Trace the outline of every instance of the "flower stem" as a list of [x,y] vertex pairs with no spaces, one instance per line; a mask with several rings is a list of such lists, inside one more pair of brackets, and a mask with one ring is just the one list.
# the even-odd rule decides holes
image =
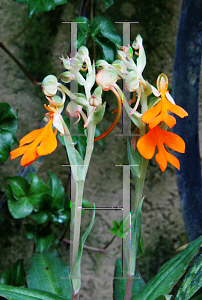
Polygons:
[[137,209],[142,199],[143,195],[144,182],[145,180],[146,174],[148,163],[149,160],[148,160],[143,157],[142,156],[142,161],[141,165],[140,176],[139,178],[136,178],[135,193],[135,210]]
[[131,295],[133,283],[134,275],[131,275],[127,274],[127,282],[126,287],[124,300],[129,300],[131,299]]
[[82,180],[76,182],[76,197],[74,205],[74,208],[72,210],[73,229],[73,241],[72,260],[72,265],[73,265],[76,259],[78,251],[80,239],[80,234],[81,216],[81,211],[83,194],[84,186],[84,181],[80,181]]
[[74,295],[74,291],[72,291],[72,300],[79,300],[79,291],[78,293]]
[[94,146],[94,138],[96,125],[95,125],[91,122],[89,122],[88,129],[87,144],[85,157],[84,162],[85,178],[87,173],[87,172],[89,165],[92,153]]
[[[73,232],[73,248],[71,254],[71,267],[73,266],[77,257],[79,247],[80,239],[81,214],[82,202],[84,188],[85,180],[90,161],[94,145],[94,136],[96,124],[95,126],[91,121],[88,126],[88,131],[87,144],[85,157],[84,161],[84,165],[78,166],[76,167],[79,168],[79,167],[83,168],[84,173],[83,174],[82,180],[76,180],[76,178],[75,177],[76,185],[76,197],[75,201],[76,202],[72,201],[71,213],[72,221],[71,225],[71,229]],[[77,300],[78,298],[78,294],[74,295],[74,288],[72,285],[72,298],[73,300]]]

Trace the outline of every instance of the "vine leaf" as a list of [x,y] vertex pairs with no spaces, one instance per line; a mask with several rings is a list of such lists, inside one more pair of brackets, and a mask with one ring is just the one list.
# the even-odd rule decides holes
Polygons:
[[17,129],[17,114],[14,113],[12,109],[8,103],[4,102],[0,103],[0,162],[3,162],[7,160],[9,156],[13,143],[16,142],[15,134]]
[[13,0],[17,3],[24,4],[24,3],[28,4],[28,14],[30,19],[34,14],[34,13],[39,12],[46,12],[52,10],[53,10],[59,5],[66,4],[67,2],[67,0],[45,0],[47,1],[41,0]]

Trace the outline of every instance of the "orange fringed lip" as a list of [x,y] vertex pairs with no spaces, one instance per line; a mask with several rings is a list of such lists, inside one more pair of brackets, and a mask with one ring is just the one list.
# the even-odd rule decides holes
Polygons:
[[154,156],[156,145],[158,149],[158,152],[155,157],[156,160],[159,165],[162,172],[164,172],[167,167],[167,162],[171,163],[171,164],[179,170],[180,170],[180,164],[178,159],[173,155],[168,152],[165,147],[164,144],[168,146],[171,149],[178,152],[183,153],[185,152],[185,143],[181,137],[180,137],[176,134],[163,130],[158,126],[158,125],[152,129],[138,140],[137,145],[138,150],[143,157],[147,159],[151,159]]
[[11,157],[10,158],[11,160],[22,155],[23,155],[22,159],[21,160],[21,166],[28,166],[33,162],[40,156],[47,155],[51,153],[56,149],[57,145],[57,140],[53,132],[52,128],[53,118],[51,118],[47,125],[44,127],[40,129],[35,130],[31,132],[22,138],[19,143],[19,147],[10,153]]
[[141,120],[145,123],[149,124],[149,128],[152,129],[161,122],[164,122],[169,126],[167,127],[172,128],[176,123],[176,119],[172,116],[168,114],[168,111],[175,114],[181,118],[188,116],[188,114],[184,109],[177,105],[173,104],[168,100],[166,98],[165,91],[161,93],[161,99],[156,105],[149,109],[142,115]]

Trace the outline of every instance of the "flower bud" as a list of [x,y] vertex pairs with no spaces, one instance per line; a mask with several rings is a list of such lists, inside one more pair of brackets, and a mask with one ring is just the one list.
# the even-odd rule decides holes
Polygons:
[[101,97],[102,93],[102,89],[101,86],[98,86],[95,90],[92,96],[89,101],[89,104],[92,106],[100,107],[102,103],[102,99]]
[[102,59],[96,61],[96,68],[97,70],[101,70],[108,66],[109,64],[104,60],[100,60]]
[[71,116],[72,117],[77,117],[79,116],[81,111],[82,111],[82,106],[75,103],[76,102],[70,101],[67,106],[66,109],[67,114]]
[[96,83],[102,87],[102,90],[107,91],[115,84],[118,79],[118,75],[115,70],[111,69],[112,68],[108,68],[106,69],[100,70],[96,76]]
[[111,64],[114,66],[123,74],[128,74],[127,68],[123,61],[121,60],[116,60]]
[[70,67],[70,59],[67,55],[66,59],[62,56],[63,57],[59,59],[62,61],[63,67],[64,69],[68,69],[69,71]]
[[139,82],[138,77],[136,71],[130,71],[128,75],[126,76],[125,85],[125,89],[130,92],[132,92],[138,89],[139,85]]
[[88,101],[86,99],[85,95],[81,94],[82,93],[78,93],[76,94],[75,94],[77,98],[73,100],[76,104],[80,105],[85,107],[88,106]]
[[75,75],[68,71],[61,73],[60,78],[62,81],[62,82],[67,83],[68,83],[72,80],[73,80],[77,79],[75,77]]
[[126,60],[126,53],[120,50],[117,50],[118,59],[122,60]]
[[75,56],[72,58],[71,59],[71,66],[70,68],[73,72],[76,71],[78,72],[82,67],[83,63],[82,59],[79,53],[77,52]]
[[86,61],[84,60],[89,57],[89,52],[87,47],[83,46],[81,46],[78,50],[78,52],[82,59],[82,61]]
[[96,96],[94,95],[93,94],[89,101],[89,104],[92,106],[99,107],[101,103],[99,102],[98,98],[94,97]]
[[46,76],[42,82],[42,91],[44,95],[49,96],[53,96],[57,93],[57,89],[58,83],[57,78],[53,75],[50,75]]
[[142,48],[142,37],[138,34],[136,38],[133,42],[132,47],[136,50],[140,49],[141,46]]

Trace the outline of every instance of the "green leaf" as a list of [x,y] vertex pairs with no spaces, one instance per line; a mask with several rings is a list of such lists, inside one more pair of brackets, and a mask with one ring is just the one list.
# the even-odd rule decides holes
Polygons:
[[65,210],[57,211],[55,212],[50,214],[49,217],[50,215],[50,220],[54,223],[63,223],[69,220],[70,220],[71,215],[70,210],[69,210],[63,209]]
[[12,197],[12,193],[11,188],[10,186],[6,186],[6,194],[8,198],[8,207],[11,214],[15,219],[23,218],[31,214],[33,210],[33,206],[29,201],[27,197],[22,197],[18,200],[16,200],[13,198]]
[[98,112],[94,112],[93,116],[91,120],[96,126],[103,118],[105,111],[106,105],[106,101],[101,107],[101,108]]
[[144,287],[137,296],[131,298],[131,300],[148,300],[155,299],[163,294],[167,295],[171,291],[173,287],[179,279],[184,273],[191,260],[197,253],[202,242],[202,236],[197,239],[189,244],[185,250],[180,253],[176,255],[162,266],[156,276],[151,279]]
[[137,147],[135,153],[134,151],[129,138],[128,137],[127,141],[128,159],[131,171],[134,177],[135,178],[139,178],[140,176],[141,165],[142,161],[142,157],[137,149]]
[[12,146],[15,140],[16,140],[15,135],[17,128],[17,116],[13,111],[9,104],[4,102],[0,103],[0,162],[3,162],[7,160],[9,156],[11,149]]
[[31,180],[30,183],[24,178],[20,176],[9,177],[5,178],[10,182],[10,185],[6,187],[6,191],[8,200],[8,206],[10,212],[14,218],[23,218],[31,214],[33,209],[37,210],[41,207],[44,207],[44,198],[49,198],[49,201],[51,196],[49,195],[50,191],[48,187],[34,174],[29,174]]
[[[157,298],[154,300],[171,300],[175,298],[171,295],[162,295]],[[183,300],[184,300],[184,299],[183,298]]]
[[95,42],[99,45],[102,51],[103,59],[110,63],[112,63],[114,60],[114,55],[115,51],[114,50],[109,43],[108,40],[103,38],[104,37],[99,37],[99,38],[95,36],[93,38]]
[[34,174],[29,173],[30,181],[30,187],[28,195],[29,197],[29,201],[34,205],[39,205],[41,198],[44,194],[50,194],[50,190],[47,186],[39,177]]
[[[82,207],[88,208],[92,208],[92,204],[84,197],[82,199]],[[84,211],[86,210],[82,209],[81,214],[82,215],[86,212]]]
[[38,290],[34,289],[30,289],[24,288],[14,287],[2,284],[1,286],[0,284],[0,296],[4,297],[10,300],[65,300],[65,298],[54,294]]
[[202,295],[199,295],[195,297],[190,300],[202,300]]
[[114,1],[112,0],[100,0],[103,2],[103,6],[104,10],[108,9],[110,6],[114,4]]
[[[114,276],[113,287],[113,300],[124,300],[127,278],[126,271],[125,273],[122,269],[122,258],[116,259]],[[133,296],[137,294],[142,288],[144,285],[145,284],[138,271],[136,269],[134,276],[132,291],[132,293],[131,293]]]
[[[85,45],[86,41],[86,37],[87,38],[89,34],[90,36],[91,27],[90,20],[85,17],[79,17],[75,19],[75,22],[78,22],[78,33],[77,46],[78,48],[84,45]],[[82,22],[84,23],[81,23]]]
[[27,237],[28,239],[32,239],[36,234],[37,230],[37,226],[32,224],[25,224],[25,228]]
[[42,253],[46,251],[50,248],[51,244],[55,239],[55,235],[53,233],[50,229],[44,228],[46,229],[38,230],[36,233],[34,237],[35,237],[36,247],[37,251],[41,252]]
[[133,215],[131,221],[131,228],[130,235],[128,231],[128,234],[125,246],[124,252],[126,259],[128,267],[128,274],[133,275],[135,271],[136,261],[137,258],[143,255],[144,251],[142,234],[141,230],[142,218],[142,206],[143,198],[137,209]]
[[21,176],[15,176],[11,177],[7,177],[4,179],[10,182],[10,184],[13,194],[14,198],[18,198],[26,196],[28,193],[30,186],[29,182],[24,178]]
[[1,277],[0,283],[3,284],[11,285],[16,286],[26,286],[26,276],[23,264],[23,259],[19,259],[17,262],[12,265],[11,269],[4,271]]
[[70,280],[71,280],[74,291],[74,295],[75,294],[79,291],[81,284],[81,278],[80,263],[82,255],[83,249],[84,244],[92,228],[94,222],[95,214],[95,210],[94,208],[92,219],[86,231],[81,238],[79,247],[77,256],[75,261],[73,265],[70,270]]
[[201,288],[202,284],[202,254],[201,254],[196,261],[191,269],[190,269],[182,283],[180,289],[179,289],[175,299],[177,300],[181,299],[185,300],[189,299]]
[[119,235],[122,239],[123,237],[123,220],[119,221],[121,222],[119,224],[116,220],[112,220],[113,227],[109,230],[109,232],[116,236]]
[[78,141],[77,143],[78,151],[82,158],[83,158],[84,160],[86,151],[87,143],[87,136],[85,135],[84,122],[82,118],[78,124],[78,132],[77,141]]
[[92,35],[93,37],[97,36],[101,34],[102,35],[115,44],[121,44],[122,42],[121,38],[117,33],[115,28],[111,20],[103,16],[98,16],[93,19],[92,27],[91,32],[92,30]]
[[47,1],[41,0],[14,0],[15,2],[20,3],[27,3],[28,5],[29,18],[31,18],[32,17],[34,13],[39,12],[46,12],[52,10],[53,10],[59,5],[66,4],[67,2],[67,0],[45,0]]
[[[85,158],[86,148],[87,142],[87,138],[84,131],[85,130],[83,126],[84,126],[84,123],[82,117],[78,124],[78,135],[76,136],[72,136],[72,140],[75,146],[76,145],[77,145],[79,154],[80,154],[83,159]],[[63,118],[69,130],[70,130],[70,119],[68,117],[64,116],[63,117]],[[59,132],[57,136],[61,143],[65,146],[65,144],[63,136],[60,136]]]
[[64,135],[64,139],[67,152],[69,160],[71,167],[71,171],[73,175],[75,182],[79,181],[83,181],[85,179],[84,168],[84,162],[81,156],[77,150],[71,145],[66,135]]
[[39,224],[42,224],[48,221],[49,215],[49,208],[51,207],[47,206],[47,208],[45,208],[37,212],[33,212],[31,215],[31,216],[33,219],[34,220]]
[[28,261],[28,272],[27,279],[28,287],[34,289],[45,291],[61,296],[68,300],[71,300],[72,290],[69,278],[69,270],[67,264],[60,259],[57,254],[56,249],[55,251],[39,254],[34,254]]
[[112,63],[114,60],[114,55],[116,52],[115,44],[122,44],[121,38],[120,37],[117,33],[112,22],[108,19],[102,16],[98,16],[93,19],[93,21],[91,31],[92,37],[94,41],[98,43],[102,50],[104,56],[103,59],[109,61],[107,62]]
[[51,172],[48,172],[49,176],[50,174],[50,179],[48,183],[48,184],[50,187],[50,189],[53,200],[51,204],[51,207],[54,209],[60,209],[64,207],[64,199],[65,194],[64,189],[61,182],[57,176]]
[[[70,118],[66,116],[63,116],[63,119],[69,130],[70,132]],[[61,143],[61,144],[65,146],[65,144],[63,136],[62,137],[58,131],[57,137]],[[76,145],[78,141],[77,136],[72,136],[72,140],[74,144],[75,145]]]

